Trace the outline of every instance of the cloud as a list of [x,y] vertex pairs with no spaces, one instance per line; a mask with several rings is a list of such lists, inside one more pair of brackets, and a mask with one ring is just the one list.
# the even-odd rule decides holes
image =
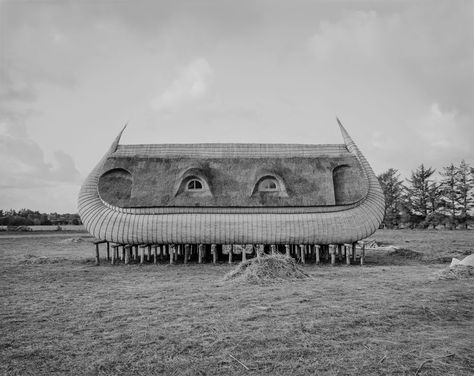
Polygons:
[[409,89],[413,90],[412,95],[420,94],[430,98],[429,102],[436,101],[443,107],[452,108],[472,115],[474,96],[474,77],[472,47],[474,43],[474,33],[472,27],[472,13],[474,4],[460,1],[447,4],[443,2],[433,1],[428,8],[424,3],[411,4],[390,13],[378,13],[374,10],[356,11],[347,11],[337,20],[320,22],[318,29],[307,41],[307,49],[327,75],[338,75],[344,80],[353,80],[357,77],[363,77],[366,82],[377,81],[398,87],[403,84]]
[[154,111],[171,111],[183,104],[196,101],[204,97],[208,92],[213,76],[213,72],[207,60],[203,58],[198,58],[182,70],[179,75],[163,93],[151,100],[151,106]]
[[51,161],[46,161],[44,153],[41,147],[28,136],[25,124],[20,122],[18,118],[16,123],[4,119],[0,121],[0,159],[2,162],[0,165],[0,187],[5,188],[23,188],[42,187],[52,185],[59,183],[78,183],[80,179],[80,175],[71,156],[64,152],[59,150],[54,152],[53,157]]

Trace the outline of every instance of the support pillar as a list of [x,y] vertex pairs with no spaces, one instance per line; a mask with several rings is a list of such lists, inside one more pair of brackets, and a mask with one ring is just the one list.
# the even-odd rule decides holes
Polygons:
[[204,252],[204,247],[206,247],[202,244],[199,244],[198,247],[198,263],[201,264],[203,260]]
[[95,265],[100,265],[99,250],[99,245],[97,242],[95,245]]
[[329,250],[331,261],[331,265],[334,266],[335,264],[335,248],[337,248],[333,245],[329,245]]
[[111,260],[110,259],[110,243],[108,242],[106,242],[107,246],[107,261]]
[[364,265],[365,261],[365,242],[361,242],[361,250],[360,265]]
[[315,248],[315,253],[316,261],[315,259],[316,264],[320,264],[320,245],[316,245],[314,246]]
[[188,262],[188,260],[190,256],[190,246],[189,244],[185,244],[184,247],[184,264],[187,264]]
[[288,257],[290,257],[290,247],[289,245],[285,245],[285,255]]
[[301,262],[304,264],[306,263],[306,246],[304,245],[300,245]]
[[217,262],[217,251],[216,244],[211,244],[211,251],[213,258],[213,264],[216,264]]

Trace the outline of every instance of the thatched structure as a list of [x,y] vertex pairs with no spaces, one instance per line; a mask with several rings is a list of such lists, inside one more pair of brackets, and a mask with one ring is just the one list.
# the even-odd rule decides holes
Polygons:
[[345,144],[333,145],[248,144],[177,144],[155,145],[119,145],[120,134],[102,159],[86,179],[80,191],[78,205],[80,216],[87,230],[98,239],[121,244],[224,244],[321,245],[353,243],[370,235],[380,226],[384,212],[384,197],[377,179],[368,163],[342,125],[339,123]]

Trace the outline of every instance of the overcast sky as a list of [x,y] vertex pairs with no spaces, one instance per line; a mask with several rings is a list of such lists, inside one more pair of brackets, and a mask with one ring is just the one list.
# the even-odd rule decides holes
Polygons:
[[405,177],[421,163],[438,168],[464,160],[474,166],[474,1],[468,1],[184,1],[26,1],[0,1],[0,208],[29,208],[42,211],[76,212],[76,198],[81,182],[102,156],[123,125],[129,123],[120,143],[243,142],[283,143],[342,143],[335,117],[339,117],[377,174],[393,166]]

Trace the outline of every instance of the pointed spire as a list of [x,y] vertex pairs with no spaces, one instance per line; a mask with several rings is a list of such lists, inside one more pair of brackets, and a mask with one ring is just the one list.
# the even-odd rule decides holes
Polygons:
[[354,143],[352,139],[349,135],[347,131],[342,124],[338,117],[336,117],[336,119],[340,128],[341,133],[343,137],[344,141],[347,147],[350,143]]
[[119,133],[118,135],[113,142],[109,150],[109,153],[112,153],[116,151],[118,147],[121,136],[128,124],[128,122],[127,122]]

